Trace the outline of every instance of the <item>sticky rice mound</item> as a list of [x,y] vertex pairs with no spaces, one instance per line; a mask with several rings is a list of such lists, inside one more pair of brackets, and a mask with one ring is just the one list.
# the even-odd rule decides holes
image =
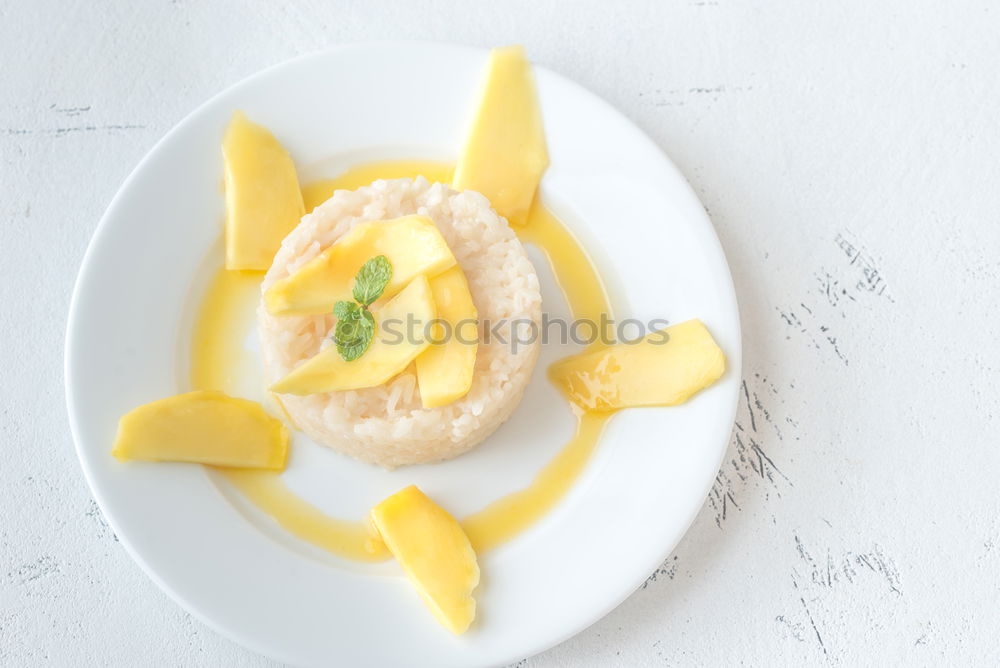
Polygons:
[[[423,409],[413,365],[383,386],[302,396],[279,395],[295,425],[316,442],[363,461],[389,468],[445,460],[466,452],[487,437],[509,417],[521,399],[539,354],[539,342],[514,347],[509,344],[514,323],[532,321],[537,331],[542,306],[537,275],[522,246],[507,221],[492,210],[487,199],[474,191],[456,192],[445,185],[418,179],[381,180],[353,191],[339,191],[303,219],[283,242],[262,284],[262,291],[299,268],[360,223],[391,219],[410,214],[423,214],[435,222],[465,273],[480,322],[480,338],[472,387],[466,396],[447,406]],[[330,344],[334,322],[333,314],[310,316],[272,316],[262,302],[258,308],[258,329],[267,381],[274,382]],[[488,322],[495,335],[485,336]]]

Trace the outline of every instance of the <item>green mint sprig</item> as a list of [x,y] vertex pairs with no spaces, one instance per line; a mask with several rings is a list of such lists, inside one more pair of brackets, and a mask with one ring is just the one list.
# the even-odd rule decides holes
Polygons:
[[336,303],[334,307],[334,314],[337,319],[333,339],[339,353],[344,360],[349,362],[358,359],[366,352],[374,336],[376,322],[368,307],[381,296],[392,277],[393,270],[388,258],[382,254],[370,259],[364,263],[356,275],[353,291],[354,302],[343,300]]
[[386,256],[380,255],[370,259],[362,265],[355,279],[353,294],[355,300],[366,308],[380,297],[391,279],[393,271],[392,267]]

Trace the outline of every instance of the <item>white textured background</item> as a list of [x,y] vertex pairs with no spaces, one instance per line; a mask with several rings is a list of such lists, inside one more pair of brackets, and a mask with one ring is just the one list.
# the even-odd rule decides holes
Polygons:
[[745,390],[730,451],[711,496],[688,536],[641,590],[590,630],[524,665],[870,664],[995,663],[1000,653],[1000,509],[995,487],[1000,469],[997,440],[1000,357],[994,301],[1000,294],[1000,5],[959,0],[572,2],[563,1],[251,2],[0,0],[0,567],[0,665],[202,666],[271,664],[211,632],[160,593],[115,540],[85,486],[66,423],[62,382],[62,345],[70,292],[82,254],[103,210],[125,177],[158,138],[208,96],[265,66],[340,42],[408,38],[490,45],[524,42],[534,60],[580,82],[624,111],[663,147],[695,186],[719,232],[735,276],[745,332]]

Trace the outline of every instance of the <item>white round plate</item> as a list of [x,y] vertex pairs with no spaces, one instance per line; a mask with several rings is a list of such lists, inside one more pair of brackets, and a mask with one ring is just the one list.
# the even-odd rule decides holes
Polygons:
[[[345,46],[269,68],[221,93],[186,118],[155,146],[122,186],[101,222],[83,262],[71,307],[66,352],[66,378],[69,415],[81,463],[97,501],[122,543],[155,581],[191,613],[230,638],[260,653],[295,665],[497,665],[540,652],[584,629],[624,600],[672,550],[702,505],[726,448],[735,413],[741,358],[738,314],[730,274],[711,224],[687,183],[654,143],[608,104],[552,71],[535,68],[552,164],[541,186],[542,197],[583,241],[608,285],[618,318],[703,319],[729,358],[724,379],[680,407],[625,410],[612,419],[594,457],[566,497],[540,522],[508,544],[482,556],[477,620],[469,633],[455,638],[436,623],[392,562],[370,566],[342,561],[284,533],[199,465],[120,463],[109,454],[119,417],[136,405],[187,390],[188,346],[195,309],[214,268],[221,266],[221,137],[234,109],[272,130],[290,151],[305,182],[359,162],[391,158],[455,158],[472,111],[488,51],[442,44],[393,43]],[[547,345],[525,399],[509,422],[474,451],[451,462],[386,472],[345,458],[296,436],[287,481],[299,494],[338,517],[362,519],[370,505],[414,482],[459,518],[528,483],[571,435],[574,423],[567,405],[544,378],[546,364],[575,349],[571,346]],[[563,316],[567,308],[540,253],[532,249],[548,313]]]

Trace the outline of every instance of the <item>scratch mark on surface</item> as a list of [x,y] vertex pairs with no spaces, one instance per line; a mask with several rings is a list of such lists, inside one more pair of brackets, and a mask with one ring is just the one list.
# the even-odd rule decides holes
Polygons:
[[861,271],[861,275],[856,284],[856,290],[864,291],[886,297],[891,302],[895,301],[886,291],[886,284],[878,267],[870,255],[863,251],[860,245],[848,229],[836,235],[835,242],[849,260],[849,266],[857,267]]
[[799,642],[804,642],[805,638],[803,632],[803,626],[799,623],[787,619],[785,615],[779,615],[775,617],[775,621],[786,627],[793,638]]
[[836,558],[828,548],[822,561],[815,558],[806,547],[798,533],[794,531],[793,535],[796,551],[800,559],[810,569],[810,581],[814,584],[827,589],[833,588],[843,580],[852,585],[858,582],[858,574],[857,567],[861,567],[880,576],[892,593],[901,596],[902,592],[899,572],[893,559],[887,555],[882,547],[876,543],[872,545],[872,549],[858,553],[849,551]]
[[[713,510],[715,523],[719,527],[744,507],[740,495],[748,493],[748,487],[762,485],[763,497],[768,498],[773,494],[780,498],[784,488],[793,486],[789,476],[777,466],[773,457],[768,454],[768,443],[782,442],[787,437],[782,428],[797,427],[797,422],[774,414],[784,403],[776,386],[758,373],[742,380],[739,405],[726,461],[718,473],[708,497],[708,504]],[[789,439],[798,440],[793,431]]]
[[110,132],[140,130],[145,129],[146,125],[128,124],[105,124],[103,125],[86,125],[63,127],[40,129],[18,128],[5,128],[3,131],[10,136],[32,135],[34,134],[60,137],[80,133],[101,132],[99,131]]
[[755,418],[754,414],[753,409],[750,402],[749,394],[745,378],[742,382],[743,391],[747,406],[750,418],[751,425],[751,429],[755,432],[757,431]]
[[85,512],[85,515],[95,522],[98,527],[98,536],[104,538],[110,536],[116,542],[120,542],[118,537],[111,528],[100,509],[95,500],[91,499],[88,508]]
[[[799,595],[799,600],[807,616],[809,622],[815,634],[819,645],[825,656],[829,656],[821,634],[810,609],[803,596]],[[798,584],[793,576],[792,580],[794,588],[797,590],[799,589]]]
[[[754,90],[752,85],[743,86],[739,85],[717,84],[713,85],[707,85],[670,88],[655,88],[648,91],[639,92],[638,96],[655,107],[683,107],[689,100],[700,105],[716,103],[722,96],[734,93],[745,93]],[[705,7],[715,3],[704,3]]]
[[[758,456],[767,462],[769,466],[787,481],[789,480],[782,471],[775,465],[773,461],[763,450],[758,443],[751,440],[751,448]],[[791,485],[790,480],[789,483]]]
[[21,565],[15,571],[8,573],[8,578],[17,581],[21,584],[28,584],[60,572],[60,565],[52,556],[42,556],[35,561]]
[[650,585],[654,583],[661,577],[666,577],[671,580],[675,578],[678,568],[678,558],[676,555],[669,558],[647,578],[640,589],[645,589]]
[[72,117],[80,115],[91,110],[91,105],[81,106],[70,106],[62,107],[52,103],[49,108],[49,109],[57,113]]
[[[888,291],[886,280],[871,254],[865,251],[848,229],[834,235],[834,249],[830,265],[822,267],[813,274],[817,285],[811,292],[814,299],[800,299],[795,307],[775,307],[780,319],[809,345],[818,350],[828,350],[846,366],[850,366],[850,361],[844,351],[842,339],[831,323],[846,319],[850,309],[854,308],[867,296],[872,295],[886,299],[891,303],[895,301]],[[815,295],[817,291],[822,299],[816,304]],[[866,305],[871,308],[875,304],[869,301]],[[792,338],[790,333],[785,339]]]

